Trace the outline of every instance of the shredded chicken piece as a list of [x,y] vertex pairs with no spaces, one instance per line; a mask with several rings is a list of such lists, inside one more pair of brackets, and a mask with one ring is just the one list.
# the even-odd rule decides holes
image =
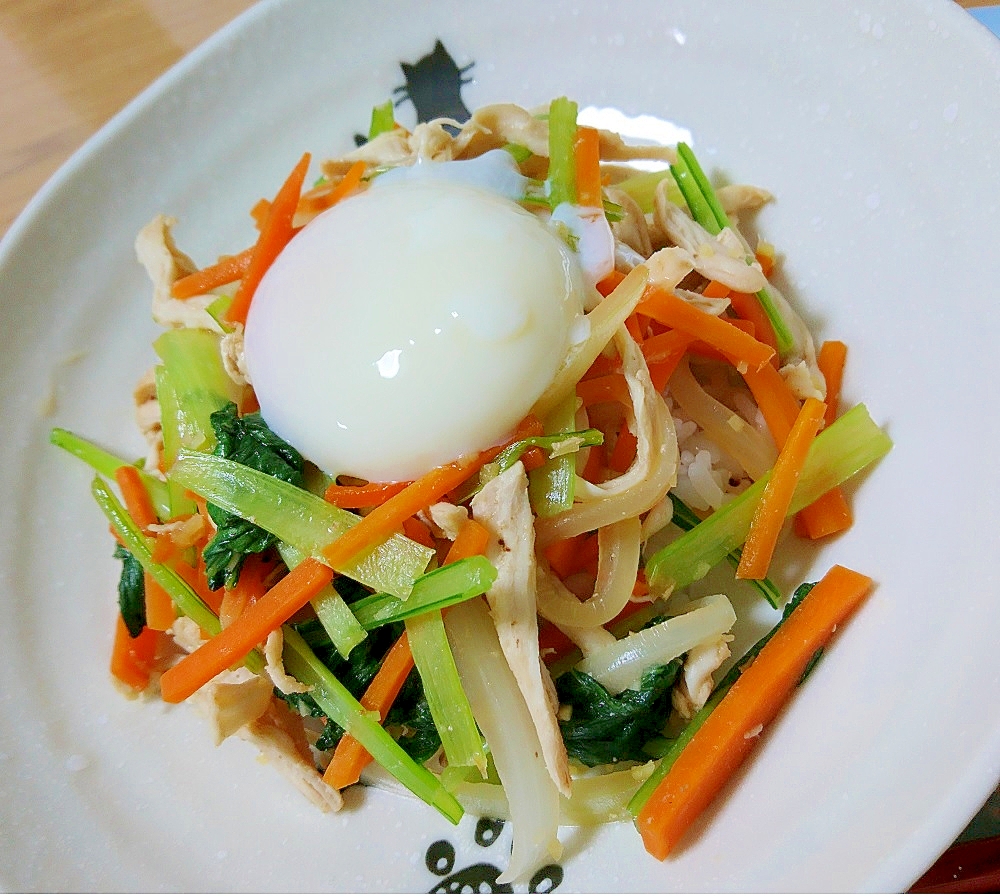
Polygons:
[[774,199],[773,194],[762,188],[750,185],[733,184],[715,188],[716,195],[724,211],[729,215],[736,215],[745,211],[755,211]]
[[244,341],[244,329],[242,324],[237,324],[231,332],[223,335],[220,341],[220,350],[223,367],[226,373],[235,384],[242,386],[250,385],[251,381],[246,363]]
[[343,799],[337,790],[325,783],[316,768],[305,734],[302,719],[291,712],[285,703],[273,697],[266,712],[254,722],[239,731],[240,736],[254,744],[260,751],[264,760],[272,764],[281,772],[312,802],[324,811],[338,811],[343,805]]
[[485,485],[471,502],[473,517],[487,528],[491,536],[486,555],[497,570],[497,578],[486,595],[502,649],[527,705],[541,744],[545,764],[554,783],[561,793],[569,796],[571,785],[567,753],[557,721],[558,701],[553,683],[539,656],[536,597],[536,573],[533,520],[523,465],[520,461]]
[[283,663],[282,654],[284,641],[280,627],[271,632],[267,638],[264,646],[265,672],[275,687],[284,693],[306,693],[311,689],[286,673]]
[[140,379],[133,392],[135,407],[135,421],[148,447],[144,465],[145,471],[159,473],[160,464],[164,449],[160,406],[157,396],[154,369],[150,368]]
[[155,321],[165,327],[189,327],[222,332],[219,324],[206,310],[207,306],[217,299],[215,295],[196,296],[182,300],[174,298],[171,294],[171,287],[175,280],[196,270],[196,266],[190,258],[177,249],[170,230],[176,223],[176,219],[162,215],[158,215],[142,229],[135,240],[135,249],[138,259],[145,268],[153,284],[152,314]]
[[189,699],[207,719],[212,729],[216,745],[258,719],[268,710],[273,694],[273,688],[268,680],[244,668],[226,671],[201,688]]
[[448,502],[438,502],[428,508],[427,517],[431,525],[434,536],[446,538],[454,542],[462,525],[468,518],[468,510],[464,507],[455,505]]
[[624,243],[644,258],[649,258],[653,251],[647,220],[638,203],[628,194],[612,187],[606,190],[607,198],[622,208],[623,216],[621,220],[610,224],[616,241]]
[[766,287],[767,281],[757,261],[747,264],[748,253],[741,241],[729,227],[725,228],[717,235],[711,234],[668,198],[664,180],[659,184],[654,195],[654,221],[671,242],[689,252],[694,260],[694,268],[706,278],[716,280],[740,292],[755,293]]
[[683,665],[680,682],[675,686],[671,694],[672,704],[682,718],[690,719],[705,705],[714,688],[714,674],[731,655],[729,644],[732,639],[731,635],[725,634],[716,639],[705,642],[688,651]]

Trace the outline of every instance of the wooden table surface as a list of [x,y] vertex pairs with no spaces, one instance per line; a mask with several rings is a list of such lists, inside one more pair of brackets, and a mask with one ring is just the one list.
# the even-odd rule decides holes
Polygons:
[[[253,0],[0,0],[0,155],[0,237],[39,188],[78,147],[149,84],[192,49],[253,4]],[[957,0],[965,8],[994,5],[999,0]],[[953,879],[952,869],[940,863],[942,873]],[[991,869],[1000,865],[991,855]],[[956,854],[955,860],[968,861]]]

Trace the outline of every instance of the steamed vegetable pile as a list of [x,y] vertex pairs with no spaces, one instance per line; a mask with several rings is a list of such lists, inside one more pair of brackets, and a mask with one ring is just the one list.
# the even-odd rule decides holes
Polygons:
[[[838,396],[847,350],[836,340],[819,345],[771,279],[779,258],[766,242],[750,247],[739,224],[770,197],[755,187],[713,185],[689,147],[637,146],[579,121],[576,103],[560,98],[536,113],[509,105],[485,107],[464,124],[437,120],[408,131],[393,120],[391,104],[375,110],[368,142],[347,156],[323,163],[318,181],[306,186],[311,157],[305,154],[273,198],[251,209],[258,236],[250,247],[200,268],[174,246],[170,219],[158,216],[140,235],[136,248],[154,283],[155,363],[136,391],[137,418],[150,450],[134,463],[66,430],[54,429],[51,440],[94,468],[93,496],[109,522],[122,568],[110,671],[126,689],[203,705],[219,739],[237,733],[257,743],[323,808],[340,808],[342,788],[393,779],[455,823],[467,812],[513,821],[513,856],[502,880],[516,880],[559,855],[558,826],[633,820],[650,854],[664,859],[728,779],[805,676],[832,635],[873,587],[869,577],[839,565],[787,595],[772,574],[786,545],[830,538],[852,525],[851,507],[841,485],[886,455],[892,444],[862,404],[841,410]],[[563,242],[583,285],[582,325],[520,423],[501,440],[399,481],[368,481],[349,470],[323,469],[273,430],[248,374],[243,341],[255,295],[278,258],[318,216],[362,202],[388,172],[418,166],[425,177],[486,156],[513,177],[520,195],[507,200],[538,219]],[[748,585],[778,621],[744,656],[730,656],[737,616],[730,593]],[[730,584],[711,594],[699,586],[708,578]]]

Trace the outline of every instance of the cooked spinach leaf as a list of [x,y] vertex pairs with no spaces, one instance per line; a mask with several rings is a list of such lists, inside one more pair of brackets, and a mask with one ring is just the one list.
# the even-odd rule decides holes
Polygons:
[[122,545],[116,545],[114,556],[122,561],[122,568],[118,585],[118,595],[119,609],[128,631],[132,638],[138,637],[146,626],[145,593],[143,568],[137,559]]
[[[311,619],[294,626],[314,651],[346,688],[359,700],[381,665],[384,656],[403,631],[402,623],[389,624],[375,629],[343,659],[320,626]],[[418,671],[414,668],[409,675],[386,718],[385,725],[394,735],[402,748],[418,762],[426,761],[440,747],[440,738],[432,720]],[[320,750],[333,750],[345,731],[329,718],[315,747]],[[325,715],[308,694],[290,695],[277,692],[290,705],[312,716],[321,717]]]
[[649,669],[644,673],[638,690],[627,689],[613,696],[601,683],[587,674],[574,669],[563,673],[555,682],[560,703],[571,708],[570,717],[559,722],[569,755],[588,766],[592,766],[626,760],[646,761],[649,757],[641,748],[651,739],[659,735],[671,711],[671,689],[682,667],[682,657],[669,663]]
[[[240,416],[235,404],[229,403],[209,417],[218,442],[213,453],[300,487],[304,486],[304,460],[298,451],[271,431],[259,413]],[[246,555],[263,552],[275,543],[275,537],[255,524],[209,503],[208,511],[217,528],[216,534],[206,547],[204,553],[208,583],[213,590],[223,587],[232,587],[237,583]]]

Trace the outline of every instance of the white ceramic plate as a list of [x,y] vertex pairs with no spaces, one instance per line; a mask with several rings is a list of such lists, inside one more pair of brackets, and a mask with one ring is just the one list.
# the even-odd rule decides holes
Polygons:
[[[9,232],[0,253],[0,400],[2,407],[0,538],[0,883],[12,890],[428,890],[477,862],[503,866],[509,831],[480,847],[472,819],[454,830],[416,801],[370,791],[339,815],[321,816],[240,741],[214,748],[194,711],[122,700],[106,674],[116,569],[103,520],[88,496],[88,471],[46,445],[50,426],[67,426],[121,451],[143,452],[131,422],[130,387],[151,360],[147,283],[131,251],[135,231],[158,211],[176,214],[180,244],[202,261],[250,242],[249,205],[274,190],[303,149],[320,156],[346,150],[376,104],[403,82],[400,61],[417,62],[440,39],[459,66],[475,63],[460,94],[468,108],[505,99],[531,105],[565,93],[584,104],[650,114],[686,127],[704,164],[715,173],[769,187],[778,200],[759,217],[759,228],[787,256],[786,282],[819,333],[850,344],[847,400],[865,400],[897,446],[857,493],[855,528],[816,556],[813,572],[839,561],[873,575],[880,586],[761,744],[757,756],[676,856],[662,865],[646,856],[631,825],[567,833],[563,867],[536,890],[898,890],[906,888],[957,835],[1000,778],[1000,615],[997,611],[1000,496],[992,466],[1000,432],[994,353],[1000,341],[1000,257],[993,246],[1000,182],[995,142],[1000,115],[1000,43],[945,0],[670,3],[508,2],[473,7],[455,0],[425,5],[418,16],[404,3],[328,3],[317,1],[262,4],[193,54],[115,119],[52,180]],[[413,107],[405,102],[397,114],[412,123]]]

